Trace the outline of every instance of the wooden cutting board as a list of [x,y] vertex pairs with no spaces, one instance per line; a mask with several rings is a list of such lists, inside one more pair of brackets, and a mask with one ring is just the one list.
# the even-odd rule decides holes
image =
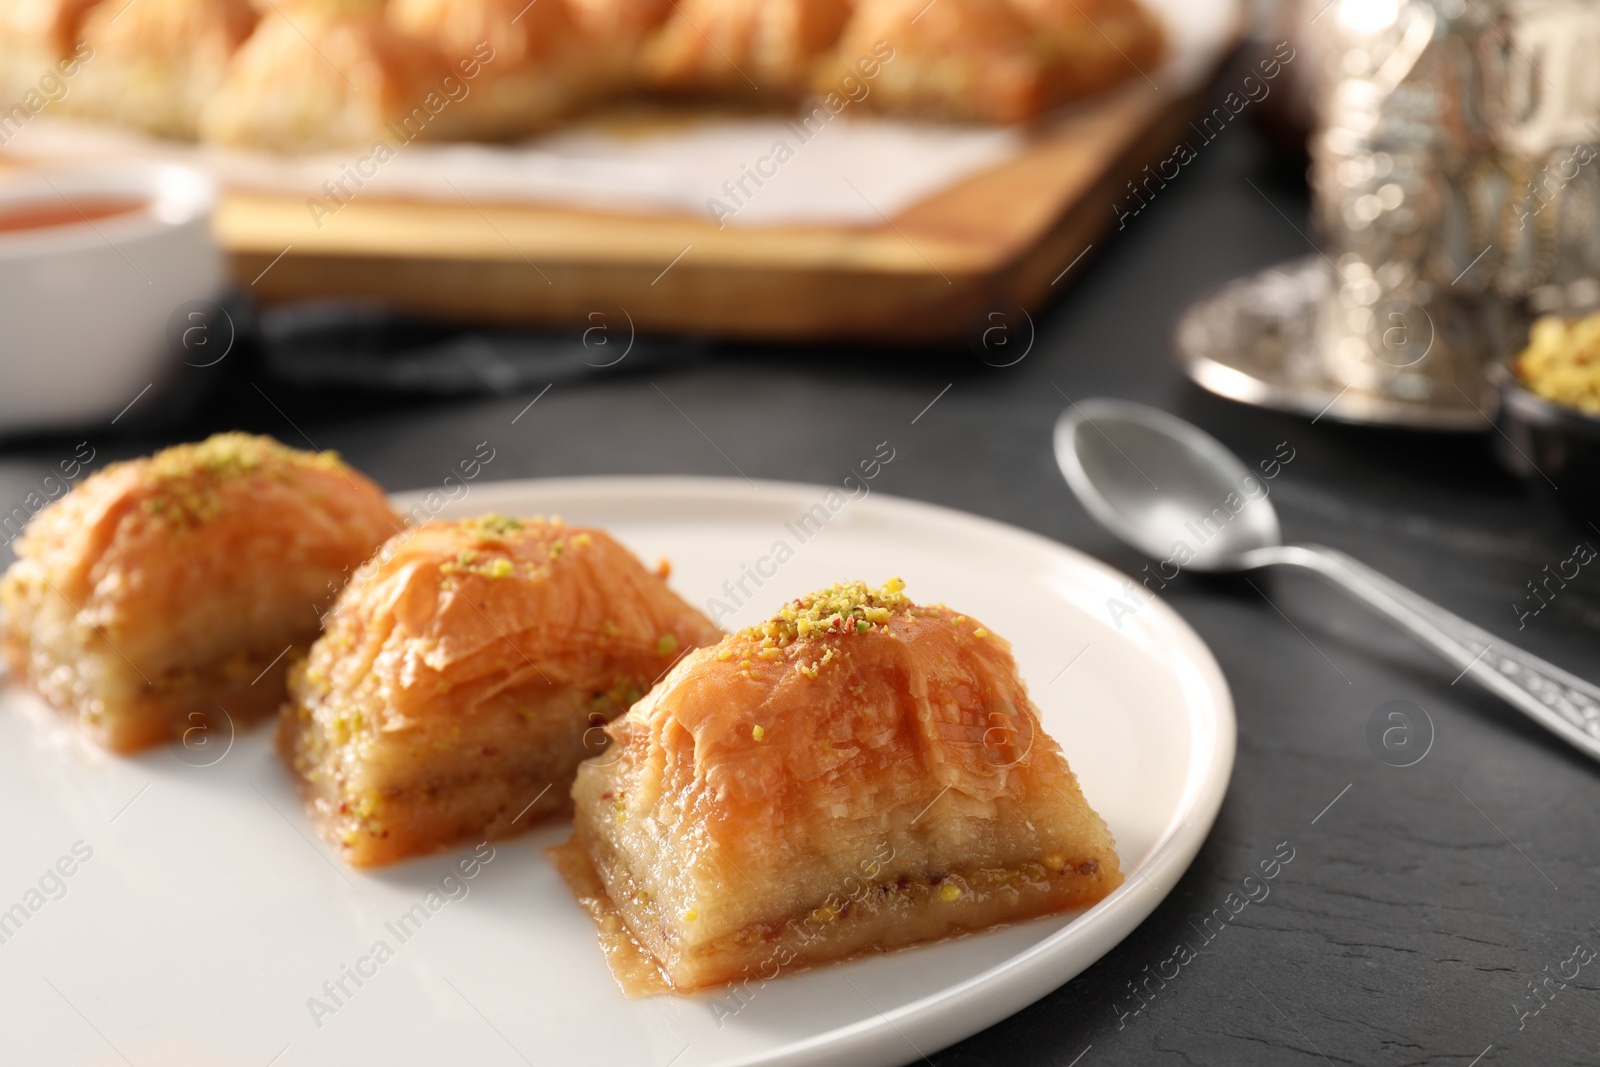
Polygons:
[[215,225],[241,286],[266,303],[313,298],[377,298],[417,313],[466,320],[572,327],[584,324],[591,312],[623,310],[637,331],[768,340],[862,339],[903,343],[959,339],[993,310],[1040,307],[1064,272],[1117,220],[1114,205],[1126,202],[1126,180],[1173,151],[1200,97],[1173,98],[1141,80],[1035,133],[1020,156],[931,196],[877,226],[716,227],[708,218],[683,215],[619,215],[561,207],[354,199],[338,213],[337,225],[316,228],[301,198],[230,193],[220,206]]

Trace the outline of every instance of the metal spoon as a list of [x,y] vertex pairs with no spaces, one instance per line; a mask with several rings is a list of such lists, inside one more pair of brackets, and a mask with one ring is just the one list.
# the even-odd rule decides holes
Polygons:
[[1054,444],[1057,461],[1071,489],[1094,517],[1132,546],[1161,560],[1161,577],[1170,581],[1172,568],[1209,572],[1243,571],[1276,564],[1311,570],[1341,587],[1433,649],[1473,679],[1591,757],[1600,760],[1600,688],[1518,648],[1429,601],[1343,553],[1320,545],[1283,545],[1268,481],[1239,462],[1223,445],[1186,421],[1144,405],[1110,400],[1090,400],[1072,404],[1055,425]]

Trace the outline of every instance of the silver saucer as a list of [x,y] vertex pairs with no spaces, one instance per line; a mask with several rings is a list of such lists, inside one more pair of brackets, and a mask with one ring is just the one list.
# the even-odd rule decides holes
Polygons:
[[1314,327],[1318,305],[1331,294],[1330,268],[1321,257],[1310,255],[1232,281],[1186,308],[1177,321],[1174,338],[1179,360],[1188,376],[1207,391],[1250,405],[1343,422],[1446,432],[1483,432],[1492,428],[1493,399],[1477,383],[1458,395],[1409,400],[1378,393],[1331,378],[1315,342]]

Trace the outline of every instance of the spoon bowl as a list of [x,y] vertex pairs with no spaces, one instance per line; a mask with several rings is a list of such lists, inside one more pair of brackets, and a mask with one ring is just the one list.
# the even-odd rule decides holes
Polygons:
[[1074,403],[1057,420],[1054,433],[1055,456],[1071,489],[1098,521],[1142,552],[1181,568],[1199,571],[1229,571],[1250,567],[1249,552],[1282,544],[1276,512],[1268,498],[1268,483],[1202,430],[1167,413],[1136,403],[1099,399]]

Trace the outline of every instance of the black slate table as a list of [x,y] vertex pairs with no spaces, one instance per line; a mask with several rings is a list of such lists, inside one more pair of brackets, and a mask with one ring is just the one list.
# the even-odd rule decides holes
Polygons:
[[[1239,724],[1238,764],[1214,831],[1176,890],[1134,934],[1078,978],[994,1028],[928,1058],[937,1065],[1288,1064],[1591,1064],[1600,1062],[1600,959],[1574,970],[1579,945],[1600,948],[1600,769],[1376,619],[1308,578],[1210,579],[1184,574],[1163,595],[1211,645],[1234,691]],[[641,367],[630,361],[551,388],[485,399],[407,400],[354,391],[308,393],[271,377],[245,346],[207,373],[203,402],[174,425],[120,439],[114,426],[0,445],[0,502],[20,501],[39,476],[88,436],[102,460],[235,427],[337,450],[392,490],[431,485],[484,439],[498,450],[486,478],[671,473],[835,482],[879,440],[898,451],[874,488],[1015,523],[1136,573],[1145,561],[1120,546],[1071,499],[1050,456],[1050,428],[1070,397],[1111,396],[1150,402],[1199,423],[1250,462],[1293,451],[1272,490],[1289,538],[1320,541],[1355,555],[1486,628],[1586,677],[1600,678],[1600,580],[1586,569],[1534,616],[1528,587],[1600,533],[1574,525],[1495,465],[1488,435],[1441,437],[1353,428],[1249,409],[1200,393],[1175,368],[1167,334],[1178,310],[1213,283],[1308,251],[1305,183],[1243,122],[1214,141],[1125,228],[1106,237],[1069,273],[1026,358],[1002,369],[967,351],[713,348],[692,362]],[[1372,717],[1392,701],[1404,701],[1432,746],[1410,767],[1368,741]],[[1257,867],[1292,849],[1267,898],[1252,903],[1207,941],[1205,922]],[[1199,951],[1171,979],[1173,951],[1181,942]]]

